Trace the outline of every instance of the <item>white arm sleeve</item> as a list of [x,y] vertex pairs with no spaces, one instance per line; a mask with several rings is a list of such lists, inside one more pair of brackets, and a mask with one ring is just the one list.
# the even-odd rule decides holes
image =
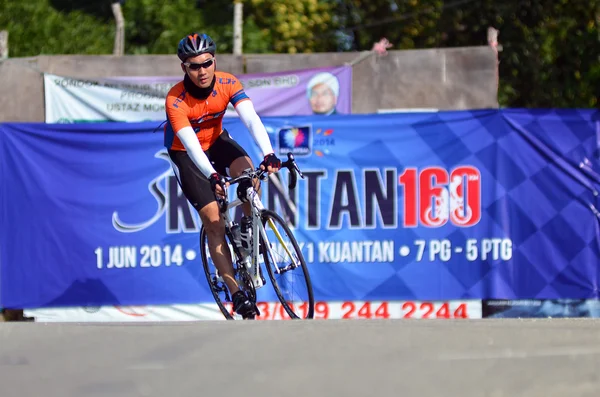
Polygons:
[[253,105],[250,100],[244,100],[238,104],[235,108],[241,119],[247,128],[248,128],[262,152],[263,156],[274,152],[268,134]]
[[197,137],[192,127],[188,126],[178,131],[177,135],[181,141],[191,159],[204,175],[208,178],[211,174],[216,172],[203,150]]

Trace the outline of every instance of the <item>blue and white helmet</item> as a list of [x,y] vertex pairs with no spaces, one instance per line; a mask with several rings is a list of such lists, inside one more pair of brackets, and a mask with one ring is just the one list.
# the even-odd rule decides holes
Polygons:
[[178,46],[177,55],[183,63],[188,58],[206,53],[210,53],[214,56],[216,52],[216,44],[212,38],[206,34],[193,33],[181,39]]

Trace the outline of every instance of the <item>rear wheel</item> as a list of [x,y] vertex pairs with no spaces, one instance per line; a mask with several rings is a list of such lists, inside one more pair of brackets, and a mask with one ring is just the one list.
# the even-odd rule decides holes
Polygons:
[[263,256],[264,263],[276,293],[285,311],[282,315],[286,314],[292,319],[312,319],[314,315],[314,299],[311,281],[306,263],[295,237],[284,220],[276,213],[270,210],[263,210],[261,214],[262,223],[268,240],[266,245],[261,235],[261,252]]

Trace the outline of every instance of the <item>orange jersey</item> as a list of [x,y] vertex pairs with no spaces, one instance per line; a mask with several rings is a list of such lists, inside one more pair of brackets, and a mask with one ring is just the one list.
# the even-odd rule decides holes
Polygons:
[[249,99],[244,90],[239,80],[231,74],[225,72],[215,71],[216,80],[212,94],[204,100],[193,98],[186,90],[182,81],[173,86],[167,94],[166,103],[167,122],[164,131],[164,144],[168,149],[177,150],[186,150],[176,133],[183,128],[189,126],[193,128],[204,152],[210,147],[222,132],[222,120],[229,102],[234,106],[243,101]]

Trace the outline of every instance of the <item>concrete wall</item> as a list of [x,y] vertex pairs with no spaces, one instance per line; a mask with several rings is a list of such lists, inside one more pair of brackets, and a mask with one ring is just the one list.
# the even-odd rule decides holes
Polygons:
[[[487,46],[477,47],[392,51],[382,58],[372,55],[353,66],[353,113],[373,113],[381,109],[404,108],[432,108],[447,110],[498,107],[496,82],[497,62],[493,50]],[[0,63],[0,121],[43,122],[44,118],[43,72],[72,77],[86,78],[116,76],[176,76],[182,74],[176,55],[147,55],[118,57],[107,55],[93,56],[77,55],[73,56],[41,56],[29,58],[10,58]],[[250,54],[239,56],[224,54],[217,56],[217,68],[234,74],[283,71],[288,70],[339,65],[357,60],[363,53],[345,53],[287,54]]]

